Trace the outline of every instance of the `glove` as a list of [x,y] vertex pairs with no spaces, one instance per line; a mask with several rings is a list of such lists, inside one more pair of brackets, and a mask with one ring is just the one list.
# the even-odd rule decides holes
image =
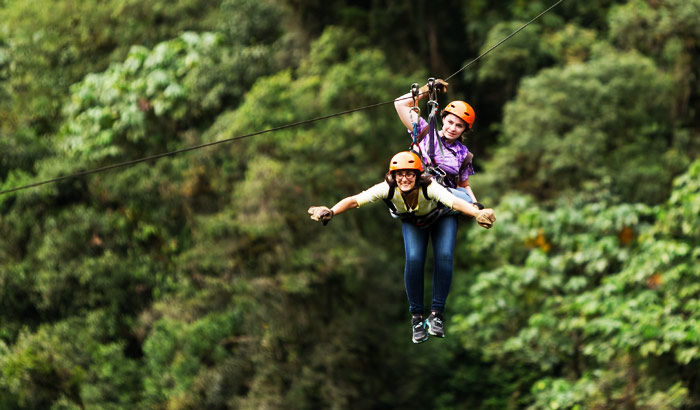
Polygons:
[[493,209],[487,208],[488,209],[477,210],[474,217],[479,225],[484,228],[488,229],[492,227],[496,219]]
[[471,204],[478,210],[481,210],[485,208],[484,205],[479,202],[475,202]]
[[330,209],[324,206],[318,207],[310,207],[307,212],[311,215],[310,218],[315,221],[321,221],[324,226],[333,218],[334,212]]
[[[435,89],[437,93],[446,93],[447,89],[448,83],[441,79],[435,79],[434,82],[434,89]],[[427,83],[419,89],[420,94],[419,98],[422,98],[423,95],[427,95],[429,91],[429,87]]]

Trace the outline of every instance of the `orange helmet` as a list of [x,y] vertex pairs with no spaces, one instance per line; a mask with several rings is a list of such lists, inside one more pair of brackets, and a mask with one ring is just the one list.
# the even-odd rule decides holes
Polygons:
[[423,165],[421,160],[417,154],[413,152],[409,151],[404,151],[398,153],[393,156],[390,162],[389,171],[404,170],[417,170],[421,172],[423,171]]
[[475,112],[473,108],[466,102],[457,100],[449,103],[442,112],[442,119],[449,113],[455,115],[464,121],[468,124],[468,127],[470,130],[475,119]]

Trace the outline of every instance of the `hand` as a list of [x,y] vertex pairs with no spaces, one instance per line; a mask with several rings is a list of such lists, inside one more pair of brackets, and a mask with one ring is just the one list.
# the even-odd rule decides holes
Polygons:
[[324,226],[333,218],[334,212],[330,209],[324,206],[318,207],[310,207],[307,212],[311,215],[310,218],[315,221],[321,221]]
[[496,219],[493,209],[487,208],[481,210],[477,210],[474,217],[479,225],[484,228],[488,229],[492,227]]
[[[437,93],[446,93],[448,84],[447,82],[441,79],[435,79],[434,82],[434,88]],[[419,89],[420,94],[419,98],[422,98],[423,95],[427,95],[429,91],[429,87],[427,83]]]

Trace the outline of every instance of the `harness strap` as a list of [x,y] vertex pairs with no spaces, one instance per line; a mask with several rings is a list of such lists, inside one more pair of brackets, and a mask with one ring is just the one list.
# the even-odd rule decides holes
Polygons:
[[[420,144],[420,140],[423,138],[419,136],[418,129],[418,123],[420,116],[420,110],[418,107],[414,107],[411,109],[412,119],[412,124],[413,128],[411,133],[412,141],[409,151],[416,153],[425,167],[428,165],[425,162]],[[421,132],[421,135],[424,135],[424,132]]]
[[468,152],[461,165],[459,170],[459,174],[461,174],[472,161],[473,157],[474,156],[472,152]]
[[[394,196],[395,192],[395,186],[391,185],[390,186],[387,198],[383,198],[383,200],[388,207],[389,207],[390,211],[396,215],[400,215],[397,210],[392,200]],[[428,196],[428,188],[427,184],[422,186],[423,195],[425,199],[430,199]]]
[[387,198],[383,198],[383,200],[393,214],[398,215],[397,209],[396,208],[392,201],[392,199],[394,195],[395,190],[395,186],[391,185],[390,186],[389,192]]
[[[402,221],[412,223],[420,228],[424,229],[428,228],[441,216],[451,210],[441,203],[438,203],[438,206],[426,215],[417,216],[411,212],[401,214],[397,212],[396,206],[393,204],[392,199],[395,193],[395,186],[390,186],[389,190],[388,197],[382,199],[389,208],[391,213],[399,217]],[[430,199],[428,195],[428,186],[424,184],[421,188],[425,199]]]

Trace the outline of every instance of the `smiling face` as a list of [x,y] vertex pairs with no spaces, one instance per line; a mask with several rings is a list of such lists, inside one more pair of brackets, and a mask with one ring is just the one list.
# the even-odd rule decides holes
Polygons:
[[467,128],[467,123],[455,115],[449,113],[443,118],[442,125],[442,133],[449,143],[453,142],[462,135]]
[[394,177],[396,181],[397,185],[402,192],[407,192],[411,191],[414,187],[416,183],[417,176],[415,171],[411,170],[399,170],[394,173]]

